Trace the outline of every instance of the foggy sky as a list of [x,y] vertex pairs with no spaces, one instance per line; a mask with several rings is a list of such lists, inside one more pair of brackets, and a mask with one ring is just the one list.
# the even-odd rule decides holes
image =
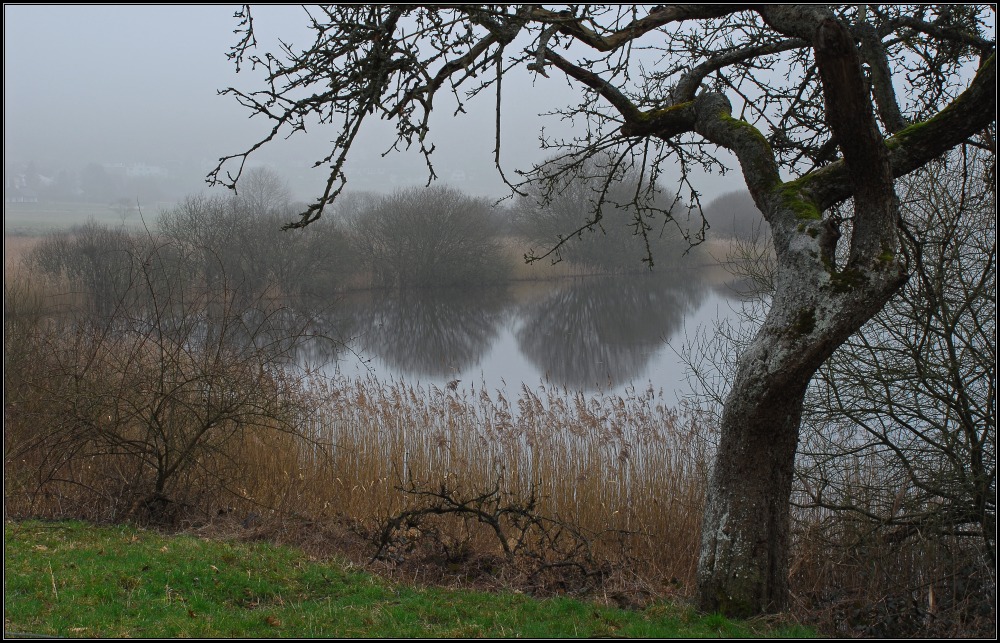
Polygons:
[[[236,41],[236,5],[136,6],[47,6],[4,6],[4,165],[34,161],[41,166],[78,171],[89,163],[183,164],[201,169],[191,174],[189,194],[208,189],[202,178],[220,156],[244,151],[268,130],[268,124],[217,91],[232,86],[248,91],[261,87],[262,73],[246,70],[238,75],[225,54]],[[467,106],[468,114],[454,118],[443,102],[434,118],[431,136],[438,149],[432,157],[442,181],[472,194],[502,196],[507,193],[493,165],[494,95],[488,92]],[[518,75],[505,80],[502,160],[507,173],[545,157],[538,144],[538,132],[558,133],[561,126],[556,118],[539,118],[539,113],[578,102],[580,90],[559,77],[535,79],[520,69]],[[297,135],[289,142],[271,143],[251,157],[251,164],[270,164],[291,182],[296,198],[310,201],[319,194],[327,177],[324,169],[307,169],[326,154],[337,131],[330,125]],[[386,192],[400,183],[424,182],[426,171],[418,154],[395,155],[383,161],[378,155],[391,143],[391,128],[372,120],[349,158],[349,170],[383,170]],[[301,48],[312,41],[303,10],[297,6],[259,6],[252,9],[261,52],[278,52],[277,36]],[[732,173],[724,178],[711,177],[700,186],[707,195],[743,188],[742,179]],[[348,173],[348,189],[359,189],[359,177]]]

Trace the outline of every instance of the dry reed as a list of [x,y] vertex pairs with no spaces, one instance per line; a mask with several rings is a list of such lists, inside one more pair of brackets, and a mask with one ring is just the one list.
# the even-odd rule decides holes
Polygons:
[[[622,542],[601,547],[601,534],[624,534],[631,557],[642,560],[649,577],[687,584],[692,582],[710,445],[698,414],[670,409],[652,389],[619,396],[598,393],[590,397],[544,385],[532,390],[523,384],[517,400],[510,400],[503,391],[488,392],[484,388],[453,392],[432,386],[426,389],[399,381],[312,379],[310,393],[314,402],[305,432],[313,438],[292,463],[286,452],[271,450],[257,454],[271,463],[255,462],[251,469],[277,469],[274,459],[283,459],[282,475],[296,490],[291,499],[284,484],[273,485],[263,505],[296,507],[296,511],[315,518],[339,516],[374,529],[390,517],[412,507],[417,500],[407,489],[435,489],[445,485],[456,494],[476,494],[497,486],[503,496],[522,499],[535,497],[537,514],[561,521],[594,536],[595,556],[611,561]],[[497,543],[480,538],[476,546],[497,550]]]

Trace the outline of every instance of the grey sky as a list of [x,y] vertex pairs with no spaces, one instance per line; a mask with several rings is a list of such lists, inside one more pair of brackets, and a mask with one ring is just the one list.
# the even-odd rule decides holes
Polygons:
[[218,129],[224,118],[236,115],[232,107],[214,95],[218,84],[229,82],[233,76],[224,56],[225,29],[232,11],[225,7],[90,6],[6,6],[5,11],[5,153],[42,159],[107,160],[211,153],[213,146],[238,142],[241,126]]
[[[268,126],[228,97],[218,96],[216,91],[232,85],[248,91],[260,86],[261,73],[237,73],[225,54],[235,42],[235,5],[89,5],[6,5],[4,9],[4,163],[34,161],[42,166],[77,170],[89,163],[140,162],[155,165],[172,163],[200,169],[191,172],[190,193],[206,188],[200,178],[218,157],[244,150],[261,136]],[[434,162],[441,179],[471,193],[501,195],[505,192],[493,165],[493,96],[481,96],[462,117],[451,118],[451,111],[442,107],[436,118]],[[542,158],[537,141],[542,124],[548,132],[560,126],[557,120],[539,118],[537,113],[575,102],[578,90],[559,78],[532,80],[526,73],[505,81],[503,158],[506,171]],[[333,128],[316,128],[286,143],[272,144],[252,157],[253,162],[272,164],[291,181],[297,198],[312,199],[326,180],[324,169],[308,170],[312,162],[327,154]],[[371,175],[378,171],[385,189],[422,180],[427,175],[417,154],[378,158],[391,140],[387,126],[375,122],[352,156],[349,189],[373,186]],[[277,51],[277,36],[297,46],[311,41],[302,9],[297,6],[259,6],[252,10],[262,51]],[[725,185],[723,191],[743,187],[737,174],[707,183],[705,192],[713,193],[712,185]]]

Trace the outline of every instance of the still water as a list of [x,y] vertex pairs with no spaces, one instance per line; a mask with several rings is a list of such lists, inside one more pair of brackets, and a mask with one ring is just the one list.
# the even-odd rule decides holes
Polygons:
[[[545,383],[575,391],[621,392],[629,388],[663,390],[664,401],[675,402],[686,393],[685,367],[677,354],[700,326],[711,328],[715,320],[731,317],[738,303],[727,286],[709,285],[695,272],[660,275],[589,277],[519,284],[498,290],[371,292],[349,295],[331,306],[327,318],[332,334],[343,339],[335,358],[326,362],[322,369],[355,378],[372,376],[443,388],[450,382],[459,389],[518,392],[522,383],[532,389]],[[323,359],[315,352],[307,359]]]

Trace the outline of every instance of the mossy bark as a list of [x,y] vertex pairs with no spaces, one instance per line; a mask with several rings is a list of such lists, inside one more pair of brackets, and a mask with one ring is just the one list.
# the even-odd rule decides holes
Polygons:
[[[740,617],[785,609],[788,599],[789,509],[796,450],[805,392],[814,373],[833,351],[883,306],[903,282],[903,273],[896,262],[878,264],[869,270],[856,269],[864,277],[847,287],[837,280],[821,257],[820,240],[804,231],[779,252],[775,295],[764,325],[741,357],[722,417],[718,450],[709,485],[698,569],[698,608]],[[792,213],[786,213],[776,219],[787,220]]]
[[[722,417],[719,448],[709,487],[698,570],[699,608],[741,617],[785,609],[788,599],[789,503],[804,395],[812,376],[826,358],[882,306],[903,281],[898,264],[874,261],[878,244],[893,248],[897,205],[887,153],[881,142],[845,146],[858,169],[851,174],[856,190],[855,223],[849,264],[838,272],[834,256],[840,234],[834,222],[825,220],[812,192],[818,176],[785,183],[778,180],[771,148],[751,125],[731,118],[722,100],[705,96],[699,98],[704,116],[712,104],[716,119],[700,118],[698,131],[736,153],[755,201],[771,225],[777,260],[776,289],[768,316],[755,339],[741,357]],[[831,84],[859,84],[861,76],[853,45],[845,40],[838,24],[825,21],[819,31],[831,49],[816,58],[833,71],[824,75]],[[837,114],[837,129],[873,129],[872,109],[862,92],[855,92],[849,100],[827,103]]]

